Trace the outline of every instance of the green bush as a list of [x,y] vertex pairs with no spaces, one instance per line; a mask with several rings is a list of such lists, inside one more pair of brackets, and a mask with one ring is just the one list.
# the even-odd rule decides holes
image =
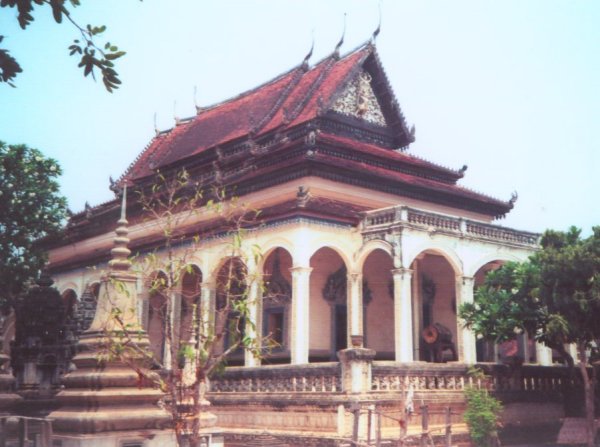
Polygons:
[[467,407],[464,415],[464,419],[468,426],[474,446],[479,447],[492,447],[497,445],[497,429],[499,426],[499,416],[502,410],[502,405],[497,399],[490,395],[487,389],[480,389],[473,387],[469,387],[465,389],[465,394]]

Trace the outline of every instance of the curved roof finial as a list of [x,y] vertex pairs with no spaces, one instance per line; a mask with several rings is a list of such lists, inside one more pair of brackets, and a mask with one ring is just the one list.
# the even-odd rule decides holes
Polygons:
[[180,123],[180,120],[178,116],[177,115],[177,102],[178,101],[174,100],[174,104],[173,108],[175,124],[177,127]]
[[197,114],[201,112],[202,108],[202,107],[198,105],[197,100],[197,86],[194,86],[194,104]]
[[312,34],[312,42],[310,50],[304,58],[302,63],[301,66],[304,70],[307,70],[309,65],[309,59],[312,57],[315,43],[314,31],[313,27]]
[[376,39],[379,34],[381,30],[382,15],[381,8],[381,0],[379,3],[379,22],[377,27],[373,33],[371,38],[371,42],[374,43],[375,43]]
[[334,55],[335,57],[339,57],[340,53],[340,49],[344,41],[346,29],[346,19],[347,13],[344,13],[343,32],[340,40],[336,45],[334,51]]
[[157,126],[157,114],[155,111],[154,116],[154,127],[155,135],[158,135],[160,132]]

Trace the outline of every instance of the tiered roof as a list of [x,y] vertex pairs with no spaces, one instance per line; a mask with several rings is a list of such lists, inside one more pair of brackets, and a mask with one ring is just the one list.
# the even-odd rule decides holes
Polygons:
[[[184,166],[199,183],[205,185],[234,186],[237,196],[301,178],[311,176],[474,212],[491,218],[503,216],[513,207],[513,201],[502,201],[462,187],[456,183],[464,174],[464,169],[455,170],[440,166],[409,154],[405,151],[414,139],[414,129],[409,129],[383,69],[374,45],[367,43],[341,58],[335,52],[310,68],[304,63],[266,83],[231,99],[206,108],[199,108],[196,116],[178,122],[173,129],[157,133],[147,147],[124,173],[119,182],[140,185],[152,183],[157,169],[166,174]],[[115,217],[119,209],[115,200],[74,216],[70,224],[70,239],[79,240],[101,232]],[[347,111],[343,107],[353,107],[353,96],[367,82],[367,99],[376,110],[371,121],[359,112]],[[286,215],[321,214],[328,219],[336,218],[314,200],[310,206],[293,211],[294,204],[272,209],[273,220],[279,210]],[[349,205],[339,217],[340,222],[358,222],[361,209]]]
[[173,129],[159,133],[135,162],[130,166],[124,177],[134,180],[153,175],[157,168],[163,168],[202,153],[213,148],[249,138],[258,138],[280,130],[291,129],[315,119],[329,109],[344,87],[368,61],[370,68],[380,70],[384,113],[394,129],[396,146],[407,146],[412,140],[405,121],[387,83],[373,45],[364,45],[341,59],[334,53],[310,69],[303,64],[262,85],[231,99],[207,108],[200,108],[196,117],[182,121]]

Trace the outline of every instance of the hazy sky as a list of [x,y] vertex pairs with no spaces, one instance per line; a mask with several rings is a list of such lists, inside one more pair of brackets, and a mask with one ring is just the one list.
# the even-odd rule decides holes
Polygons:
[[110,199],[108,176],[119,177],[153,137],[153,115],[157,113],[159,129],[172,128],[174,112],[181,118],[194,115],[194,85],[200,106],[218,102],[253,87],[300,63],[310,46],[314,29],[315,49],[314,62],[331,53],[342,32],[344,12],[348,15],[343,53],[366,41],[378,24],[378,4],[382,4],[382,30],[376,43],[384,66],[409,125],[416,124],[416,142],[411,146],[410,153],[452,168],[469,167],[462,185],[507,201],[514,190],[520,195],[514,211],[498,223],[524,230],[565,229],[574,223],[589,233],[591,225],[600,224],[600,155],[600,2],[595,0],[483,0],[323,1],[247,0],[229,1],[87,0],[72,13],[81,24],[107,25],[106,37],[129,53],[117,64],[124,86],[112,95],[105,92],[101,84],[84,78],[66,49],[78,33],[67,24],[55,25],[49,12],[42,9],[27,32],[19,30],[12,10],[0,9],[0,33],[8,36],[3,43],[20,62],[25,72],[18,77],[16,90],[0,84],[0,139],[10,143],[26,143],[57,159],[64,169],[62,188],[74,212],[82,209],[86,199],[93,205]]

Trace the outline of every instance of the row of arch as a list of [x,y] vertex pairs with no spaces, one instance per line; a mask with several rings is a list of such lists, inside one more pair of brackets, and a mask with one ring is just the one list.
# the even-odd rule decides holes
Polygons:
[[[293,337],[305,337],[308,341],[308,361],[313,362],[336,360],[336,351],[346,348],[351,341],[349,325],[348,275],[352,273],[362,275],[362,301],[360,310],[363,345],[378,352],[376,359],[394,360],[396,351],[394,301],[392,248],[385,241],[370,241],[354,257],[346,256],[339,247],[331,246],[321,247],[310,256],[307,267],[311,269],[307,304],[309,321],[307,333],[303,333],[299,327],[293,334],[292,315],[293,268],[297,266],[289,244],[280,244],[267,250],[257,269],[263,282],[262,295],[259,299],[256,326],[259,334],[266,338],[263,363],[290,363]],[[416,255],[410,264],[412,275],[412,314],[414,360],[435,361],[422,336],[423,329],[435,323],[447,328],[457,349],[461,341],[459,322],[456,315],[457,297],[456,281],[463,276],[460,260],[456,254],[447,249],[429,248]],[[231,269],[237,272],[234,294],[243,294],[248,267],[241,257],[223,258],[208,280],[198,265],[190,265],[180,280],[179,300],[175,309],[177,329],[184,339],[190,335],[193,309],[199,309],[203,289],[212,289],[205,296],[212,296],[212,311],[222,308],[226,293],[233,289],[223,286],[224,271]],[[161,276],[164,282],[164,272],[157,271],[141,295],[140,318],[149,335],[156,357],[164,356],[164,315],[162,310],[165,300],[160,291]],[[486,271],[499,266],[505,260],[487,257],[472,275],[476,286],[482,282]],[[79,311],[80,318],[89,319],[84,303],[80,303],[73,287],[63,290],[63,297],[71,303],[68,308],[83,307],[85,312]],[[498,355],[498,349],[477,343],[477,360],[490,360]],[[98,295],[96,282],[82,294],[82,298]],[[244,364],[243,352],[232,355],[230,364]],[[443,354],[443,360],[458,360],[457,350]],[[243,334],[245,322],[238,322],[236,330]],[[228,344],[225,338],[223,348]]]

